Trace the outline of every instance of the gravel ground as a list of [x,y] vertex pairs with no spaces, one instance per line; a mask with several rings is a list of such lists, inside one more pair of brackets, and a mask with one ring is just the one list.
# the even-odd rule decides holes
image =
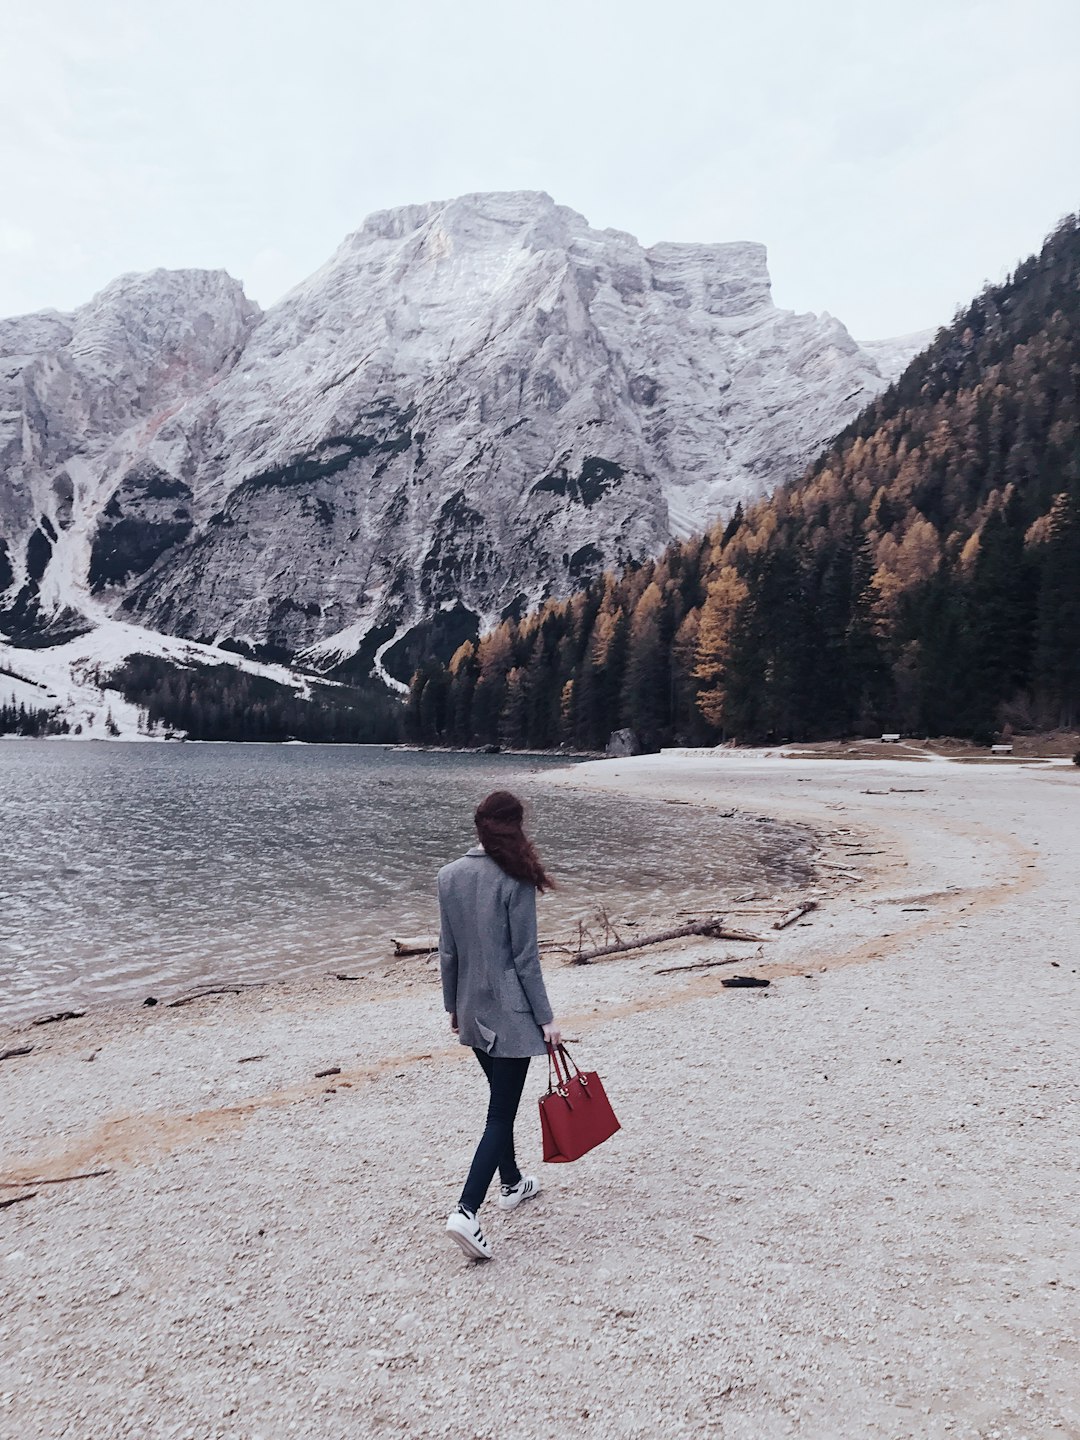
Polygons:
[[[0,1050],[33,1043],[33,1053],[1,1062],[0,1199],[33,1195],[0,1210],[0,1435],[28,1439],[350,1440],[371,1435],[546,1440],[555,1433],[598,1437],[725,1436],[725,1440],[1080,1437],[1080,1144],[1072,1117],[1078,1086],[1076,907],[1080,775],[1066,769],[761,757],[652,757],[577,767],[563,782],[685,799],[691,864],[694,804],[721,804],[809,822],[823,835],[821,907],[733,968],[773,979],[768,990],[723,990],[721,968],[656,975],[658,969],[740,952],[730,943],[690,941],[588,967],[548,966],[551,993],[580,1061],[602,1073],[624,1130],[575,1166],[539,1167],[538,1066],[525,1089],[518,1148],[546,1185],[541,1197],[510,1214],[484,1211],[495,1261],[470,1265],[441,1233],[482,1122],[483,1082],[474,1060],[449,1040],[432,966],[410,961],[354,983],[272,987],[171,1009],[114,1009],[50,1027],[0,1032]],[[97,1168],[108,1174],[51,1186],[39,1182]]]

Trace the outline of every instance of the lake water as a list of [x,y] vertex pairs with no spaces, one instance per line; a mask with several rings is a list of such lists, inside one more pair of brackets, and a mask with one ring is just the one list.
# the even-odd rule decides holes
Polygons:
[[438,927],[433,878],[438,867],[476,842],[470,816],[477,801],[493,788],[513,788],[527,800],[529,829],[560,888],[540,901],[541,935],[569,935],[602,905],[615,917],[646,918],[730,896],[753,885],[771,889],[805,881],[812,847],[803,831],[684,806],[545,787],[544,773],[567,762],[514,757],[398,752],[369,747],[90,743],[15,741],[0,744],[0,1017],[8,1021],[109,1000],[170,997],[201,984],[280,979],[361,967],[389,956],[389,936],[434,934]]

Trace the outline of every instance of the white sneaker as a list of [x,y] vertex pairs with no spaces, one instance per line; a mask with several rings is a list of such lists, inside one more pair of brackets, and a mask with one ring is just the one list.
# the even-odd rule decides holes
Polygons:
[[498,1203],[501,1209],[510,1210],[515,1208],[524,1200],[534,1197],[540,1193],[541,1185],[535,1177],[528,1176],[522,1178],[513,1186],[502,1185]]
[[492,1259],[492,1251],[483,1234],[476,1216],[460,1207],[449,1215],[446,1226],[446,1231],[456,1242],[469,1259]]

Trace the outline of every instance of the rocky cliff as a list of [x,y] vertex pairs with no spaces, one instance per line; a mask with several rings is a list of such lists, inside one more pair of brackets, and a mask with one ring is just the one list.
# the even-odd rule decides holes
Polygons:
[[449,649],[479,624],[577,586],[583,577],[653,551],[794,474],[886,384],[926,337],[865,349],[833,317],[785,312],[772,305],[764,247],[752,243],[641,246],[627,233],[593,230],[582,217],[538,193],[505,193],[400,209],[371,216],[316,274],[263,314],[224,273],[162,272],[120,279],[71,316],[46,313],[0,323],[0,629],[19,644],[59,638],[110,616],[202,642],[238,644],[266,657],[406,675],[422,646]]

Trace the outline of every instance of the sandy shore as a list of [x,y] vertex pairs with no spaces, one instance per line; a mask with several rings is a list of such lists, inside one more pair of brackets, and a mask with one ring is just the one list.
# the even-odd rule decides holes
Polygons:
[[[693,806],[718,805],[808,822],[824,835],[821,908],[759,948],[692,940],[586,968],[548,967],[552,995],[581,1061],[601,1071],[625,1130],[577,1166],[539,1167],[545,1194],[513,1214],[484,1213],[496,1260],[469,1266],[441,1234],[483,1115],[482,1079],[472,1057],[450,1042],[431,968],[418,963],[351,983],[278,987],[173,1009],[114,1011],[39,1029],[0,1032],[0,1051],[33,1043],[33,1053],[0,1062],[0,1201],[30,1196],[0,1209],[0,1435],[97,1440],[416,1437],[721,1436],[726,1440],[1080,1436],[1080,1149],[1074,1109],[1080,1087],[1076,899],[1080,869],[1080,772],[1064,767],[790,759],[745,755],[647,757],[575,767],[560,783],[648,793],[687,803],[687,866],[694,865]],[[768,990],[723,990],[724,968],[655,972],[741,952],[736,971],[771,978]],[[538,1163],[537,1068],[527,1087],[519,1131],[521,1159]],[[42,1182],[97,1169],[108,1174],[54,1185]]]

